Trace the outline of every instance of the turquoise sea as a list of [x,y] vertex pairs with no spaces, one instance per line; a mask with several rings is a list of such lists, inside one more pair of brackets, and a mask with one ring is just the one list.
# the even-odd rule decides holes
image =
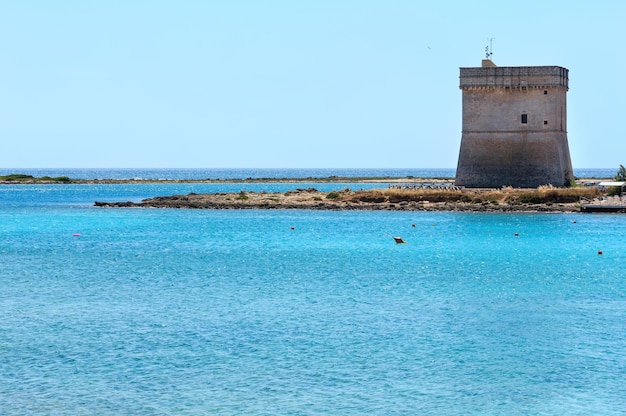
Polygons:
[[[623,385],[626,378],[626,215],[534,214],[224,210],[102,209],[93,207],[93,201],[135,200],[172,193],[279,190],[312,186],[322,190],[363,187],[349,182],[342,184],[252,184],[0,185],[0,415],[623,415],[626,403]],[[395,244],[393,236],[401,236],[408,244]],[[136,178],[151,175],[138,169]]]

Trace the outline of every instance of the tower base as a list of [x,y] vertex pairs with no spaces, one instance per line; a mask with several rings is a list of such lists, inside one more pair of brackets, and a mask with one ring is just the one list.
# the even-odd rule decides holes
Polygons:
[[544,132],[510,132],[494,133],[464,132],[462,136],[461,145],[455,180],[455,185],[476,188],[497,188],[508,186],[523,188],[535,188],[542,185],[551,185],[559,187],[568,185],[574,179],[567,138],[567,132]]

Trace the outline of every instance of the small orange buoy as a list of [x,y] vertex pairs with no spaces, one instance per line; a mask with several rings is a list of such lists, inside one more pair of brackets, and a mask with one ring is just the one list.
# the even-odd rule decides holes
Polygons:
[[598,250],[598,255],[602,255],[603,254],[602,250]]

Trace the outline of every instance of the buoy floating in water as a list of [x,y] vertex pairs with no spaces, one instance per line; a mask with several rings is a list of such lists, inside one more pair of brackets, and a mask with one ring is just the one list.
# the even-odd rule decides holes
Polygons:
[[393,238],[397,244],[406,244],[406,242],[400,237],[393,237]]
[[603,254],[602,250],[598,250],[598,255],[602,255]]
[[78,237],[82,235],[80,234],[76,233],[72,235],[75,237]]

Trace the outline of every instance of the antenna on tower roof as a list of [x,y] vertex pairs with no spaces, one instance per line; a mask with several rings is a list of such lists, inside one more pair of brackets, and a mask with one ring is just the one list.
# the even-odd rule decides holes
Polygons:
[[492,43],[495,38],[489,38],[489,45],[485,47],[486,57],[486,59],[491,59],[492,54],[493,56],[492,47]]

